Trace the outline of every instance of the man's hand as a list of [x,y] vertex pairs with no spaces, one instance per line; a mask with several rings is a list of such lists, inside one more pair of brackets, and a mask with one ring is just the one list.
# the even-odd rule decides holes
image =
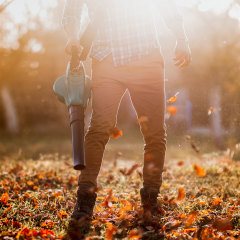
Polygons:
[[185,67],[189,65],[191,61],[191,53],[188,42],[183,39],[184,40],[178,40],[177,43],[175,50],[175,56],[174,61],[175,61],[174,65],[179,67],[181,68]]
[[71,55],[72,53],[72,49],[73,47],[77,47],[79,52],[81,51],[81,47],[80,42],[77,38],[72,38],[68,40],[65,50],[68,55]]

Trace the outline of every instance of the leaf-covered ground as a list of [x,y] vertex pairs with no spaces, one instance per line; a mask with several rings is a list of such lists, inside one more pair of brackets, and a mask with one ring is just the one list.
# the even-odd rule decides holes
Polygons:
[[[151,218],[150,222],[146,225],[141,217],[141,211],[139,190],[142,185],[141,163],[123,160],[120,153],[116,153],[112,160],[104,163],[99,179],[100,186],[98,192],[98,196],[90,231],[86,238],[91,239],[230,239],[240,239],[240,165],[238,161],[233,161],[228,153],[188,156],[179,160],[166,161],[163,177],[163,182],[159,199],[159,215]],[[70,157],[56,155],[43,155],[37,160],[21,158],[17,159],[5,157],[1,162],[0,175],[0,239],[61,239],[65,237],[69,217],[73,209],[77,187],[77,173],[72,169]]]

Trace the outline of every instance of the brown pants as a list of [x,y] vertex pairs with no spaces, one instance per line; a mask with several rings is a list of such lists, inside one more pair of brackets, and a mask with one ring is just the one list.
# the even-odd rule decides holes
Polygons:
[[123,66],[115,67],[111,55],[100,62],[94,58],[92,68],[93,72],[92,81],[93,110],[90,127],[85,137],[86,168],[81,173],[79,177],[79,186],[87,185],[97,187],[97,177],[99,173],[105,147],[109,139],[109,131],[116,123],[116,118],[119,105],[122,97],[128,88],[134,106],[137,112],[138,118],[144,117],[148,121],[140,123],[143,136],[145,141],[144,150],[143,186],[161,186],[162,180],[162,172],[164,163],[166,147],[166,131],[164,118],[165,112],[165,99],[164,76],[164,61],[159,49],[156,49],[150,54],[138,60]]

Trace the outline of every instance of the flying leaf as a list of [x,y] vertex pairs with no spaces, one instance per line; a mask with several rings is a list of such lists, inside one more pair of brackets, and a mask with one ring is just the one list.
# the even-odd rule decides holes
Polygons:
[[144,115],[142,116],[138,119],[137,120],[136,122],[139,124],[146,122],[148,122],[148,117]]
[[180,166],[184,165],[184,161],[180,161],[176,164],[179,166]]
[[178,111],[178,108],[176,106],[170,105],[172,106],[167,106],[167,112],[171,115],[176,115]]
[[120,135],[121,137],[123,133],[121,129],[120,131],[117,127],[114,127],[110,129],[109,132],[109,136],[114,139],[116,139],[120,137]]
[[200,149],[192,142],[191,141],[191,146],[193,150],[197,153],[201,152],[200,151]]
[[206,175],[206,171],[204,170],[205,169],[200,166],[196,164],[193,165],[196,175],[200,177],[205,177]]
[[214,107],[210,107],[208,110],[208,114],[209,116],[214,112],[215,112],[216,109]]
[[135,170],[141,166],[141,164],[133,164],[135,165],[131,165],[133,166],[127,171],[125,175],[128,176],[132,175],[132,174]]
[[174,103],[177,99],[177,97],[179,93],[178,91],[173,97],[169,98],[168,103]]

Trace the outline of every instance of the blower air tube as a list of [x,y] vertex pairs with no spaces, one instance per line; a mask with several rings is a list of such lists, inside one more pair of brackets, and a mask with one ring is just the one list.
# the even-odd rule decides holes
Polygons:
[[77,170],[83,170],[86,166],[85,160],[84,141],[84,107],[81,105],[74,105],[69,107],[70,121],[71,130],[72,134],[72,143],[73,157],[74,169]]

